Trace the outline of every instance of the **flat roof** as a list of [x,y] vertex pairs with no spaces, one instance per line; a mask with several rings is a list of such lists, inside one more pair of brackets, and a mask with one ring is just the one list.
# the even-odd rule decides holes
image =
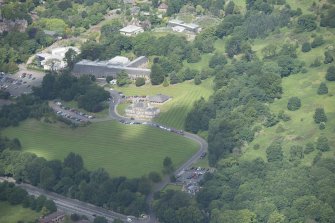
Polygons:
[[143,28],[135,25],[129,25],[125,27],[121,29],[120,28],[120,32],[132,33],[133,32],[140,30],[144,29]]

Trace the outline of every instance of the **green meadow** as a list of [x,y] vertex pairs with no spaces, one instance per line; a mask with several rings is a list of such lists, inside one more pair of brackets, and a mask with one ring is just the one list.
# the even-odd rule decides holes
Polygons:
[[131,85],[127,87],[115,88],[119,91],[122,91],[125,95],[130,96],[139,96],[154,95],[159,93],[167,95],[173,98],[158,107],[162,110],[158,117],[154,121],[179,129],[183,129],[184,127],[185,119],[188,113],[192,108],[194,102],[202,97],[206,99],[212,94],[212,79],[208,79],[203,81],[201,85],[195,85],[193,81],[188,81],[175,85],[171,85],[167,87],[159,86],[153,86],[148,84],[141,87],[136,87],[135,85]]
[[18,205],[11,205],[7,202],[0,202],[0,222],[3,223],[15,223],[19,221],[26,222],[33,222],[40,217],[40,214],[28,208],[23,208],[22,206]]
[[[263,128],[250,145],[246,146],[243,158],[251,160],[261,156],[266,161],[266,156],[265,149],[274,141],[279,140],[283,141],[284,156],[289,157],[289,151],[291,146],[296,145],[304,145],[310,142],[315,143],[318,137],[322,135],[328,137],[330,148],[335,148],[335,97],[335,82],[325,81],[325,75],[328,68],[331,64],[326,65],[322,63],[320,67],[312,68],[309,66],[316,58],[320,58],[322,62],[324,57],[324,52],[328,46],[335,44],[335,40],[332,38],[333,34],[327,29],[318,30],[318,34],[323,36],[325,40],[324,44],[306,53],[301,52],[301,46],[297,50],[298,58],[305,63],[306,73],[294,74],[288,77],[282,79],[283,94],[282,98],[269,105],[271,111],[278,114],[279,111],[283,111],[290,116],[291,120],[287,122],[282,121],[273,127],[267,128]],[[319,107],[323,107],[328,119],[325,130],[320,130],[318,125],[314,122],[313,117],[315,109]],[[257,53],[261,57],[261,49],[270,44],[280,44],[280,40],[279,35],[277,37],[273,36],[262,40],[255,40],[253,48]],[[280,36],[287,42],[292,42],[297,41],[300,43],[307,41],[311,42],[312,38],[312,33],[308,36],[298,34],[294,35],[284,32]],[[288,99],[294,96],[300,98],[302,106],[298,111],[288,111],[287,106]],[[311,165],[314,158],[318,152],[316,149],[315,151],[305,156],[302,162],[305,165]],[[328,94],[324,95],[318,95],[317,90],[321,82],[326,82],[328,89]],[[334,149],[323,153],[322,157],[333,157]],[[260,149],[253,149],[256,144],[261,145]]]
[[20,124],[20,127],[11,127],[4,130],[1,135],[12,138],[17,137],[21,142],[23,151],[30,152],[43,157],[49,160],[54,159],[58,159],[62,160],[71,152],[80,154],[83,158],[86,168],[93,170],[100,168],[106,169],[111,176],[125,176],[130,178],[143,176],[151,171],[161,172],[163,159],[167,156],[170,156],[175,166],[180,165],[188,159],[191,155],[197,151],[198,147],[197,143],[173,133],[163,131],[159,129],[141,125],[124,125],[114,121],[109,121],[92,124],[86,127],[82,127],[74,129],[62,124],[50,124],[30,119]]

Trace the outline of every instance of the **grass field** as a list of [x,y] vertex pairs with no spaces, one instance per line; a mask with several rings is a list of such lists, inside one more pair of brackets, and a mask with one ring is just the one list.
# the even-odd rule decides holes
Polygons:
[[72,129],[62,124],[48,124],[33,120],[27,120],[18,127],[13,127],[5,129],[1,135],[12,138],[17,137],[21,142],[24,151],[30,152],[49,159],[63,159],[70,152],[74,152],[79,154],[83,157],[85,165],[89,170],[94,170],[100,167],[104,168],[113,176],[139,177],[152,171],[160,171],[162,168],[162,161],[166,156],[170,156],[174,164],[178,166],[188,159],[191,155],[197,151],[198,145],[194,142],[178,135],[155,128],[146,126],[132,125],[134,126],[125,125],[112,121],[91,124],[87,127]]
[[7,202],[0,202],[0,223],[15,223],[19,221],[28,222],[30,221],[33,222],[38,218],[40,217],[40,214],[28,208],[23,208],[23,207],[19,205],[14,205],[16,206],[11,205]]
[[121,88],[115,88],[119,91],[122,91],[125,95],[129,96],[134,95],[154,95],[160,93],[168,95],[173,99],[160,106],[161,112],[159,116],[154,120],[160,123],[179,129],[183,129],[184,127],[185,119],[188,113],[191,109],[194,102],[202,97],[207,98],[213,93],[212,86],[212,79],[204,80],[201,85],[195,85],[192,81],[188,81],[180,84],[172,85],[167,87],[159,86],[146,85],[141,87],[136,87],[135,85],[131,85],[127,87]]
[[125,109],[131,104],[129,103],[120,103],[122,104],[118,104],[117,109],[118,114],[122,116],[125,116]]
[[[277,113],[282,110],[292,118],[287,122],[282,122],[271,128],[264,128],[251,144],[247,148],[243,156],[246,159],[253,159],[257,157],[263,157],[266,161],[265,149],[271,142],[278,139],[283,141],[284,154],[289,157],[289,150],[292,145],[304,145],[309,142],[315,142],[320,135],[324,135],[328,138],[330,146],[334,149],[330,151],[323,153],[323,157],[333,157],[335,148],[335,94],[335,82],[330,82],[325,80],[326,71],[330,65],[322,65],[316,68],[310,68],[309,65],[318,57],[323,60],[323,54],[327,46],[335,44],[335,40],[332,34],[327,29],[323,29],[317,33],[327,39],[325,44],[306,53],[301,52],[300,48],[297,49],[298,54],[298,58],[306,63],[307,73],[299,73],[282,79],[283,93],[282,98],[269,105],[272,112]],[[328,120],[326,124],[326,129],[320,130],[318,125],[314,123],[313,115],[316,107],[324,107]],[[300,109],[296,111],[287,111],[287,105],[288,99],[293,96],[300,97],[302,105]],[[258,51],[271,42],[275,44],[273,37],[263,40],[256,40],[253,49]],[[328,87],[328,95],[318,95],[317,91],[319,84],[324,81]],[[313,153],[306,155],[302,162],[305,165],[311,165],[313,159],[317,153],[316,149]],[[254,144],[260,144],[261,148],[257,150],[253,149]],[[298,35],[292,36],[291,39],[298,39],[302,37]],[[289,36],[287,32],[283,34]]]

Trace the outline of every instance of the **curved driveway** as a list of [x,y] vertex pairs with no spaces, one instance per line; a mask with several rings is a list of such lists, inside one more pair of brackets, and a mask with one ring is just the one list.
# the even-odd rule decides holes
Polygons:
[[[203,153],[207,151],[208,147],[208,143],[202,138],[197,135],[188,132],[184,132],[182,136],[189,139],[193,140],[199,144],[199,149],[193,156],[177,169],[175,170],[174,174],[177,175],[181,171],[190,167],[194,163],[198,161]],[[111,118],[120,122],[133,122],[135,121],[141,123],[145,123],[151,126],[158,127],[162,125],[158,123],[138,120],[132,120],[129,118],[121,116],[117,113],[116,106],[123,100],[118,91],[107,89],[110,92],[111,98],[109,110],[110,119]],[[162,181],[154,185],[152,191],[148,196],[147,201],[148,204],[151,205],[153,198],[153,194],[158,191],[162,190],[166,185],[170,183],[170,176],[165,176]],[[150,223],[157,222],[151,206],[150,207]],[[167,126],[163,126],[167,129],[172,129]]]
[[[29,194],[37,196],[43,194],[48,198],[54,200],[54,201],[59,209],[69,214],[76,213],[88,216],[91,220],[96,216],[104,216],[110,223],[115,219],[120,219],[127,222],[127,216],[87,203],[77,200],[73,199],[51,192],[46,191],[28,184],[18,184],[16,185],[26,190]],[[183,137],[193,140],[199,144],[199,150],[188,160],[175,171],[175,174],[177,174],[184,169],[188,168],[194,163],[198,160],[203,152],[207,151],[208,145],[206,141],[202,138],[197,135],[186,132],[184,132]],[[116,107],[122,100],[118,92],[112,90],[110,91],[112,99],[110,102],[109,115],[111,116],[107,120],[112,119],[116,120],[120,122],[128,122],[135,121],[125,117],[119,115],[116,111]],[[154,185],[152,191],[148,196],[147,201],[149,205],[152,203],[154,193],[163,189],[170,181],[170,176],[165,176],[162,181]],[[133,223],[151,223],[158,222],[150,205],[150,215],[148,219],[139,219],[137,218],[132,220]],[[160,124],[152,122],[147,122],[149,125],[157,127],[161,126]],[[0,177],[0,182],[8,179],[9,178]],[[99,119],[95,121],[103,121],[107,119]],[[139,121],[137,119],[136,122],[142,123],[145,121]],[[163,126],[167,129],[169,127]]]

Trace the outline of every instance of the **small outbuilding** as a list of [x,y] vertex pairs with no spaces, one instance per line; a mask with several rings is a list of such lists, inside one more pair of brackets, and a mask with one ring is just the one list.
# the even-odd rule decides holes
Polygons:
[[55,212],[46,216],[41,218],[39,222],[40,223],[60,223],[65,221],[65,213],[58,211],[56,212]]
[[159,94],[152,96],[148,96],[148,101],[151,103],[161,104],[164,103],[170,99],[170,97],[166,95],[160,94]]
[[129,36],[133,36],[138,34],[144,32],[144,29],[141,27],[134,25],[129,25],[125,27],[121,29],[120,28],[120,32],[122,35]]

